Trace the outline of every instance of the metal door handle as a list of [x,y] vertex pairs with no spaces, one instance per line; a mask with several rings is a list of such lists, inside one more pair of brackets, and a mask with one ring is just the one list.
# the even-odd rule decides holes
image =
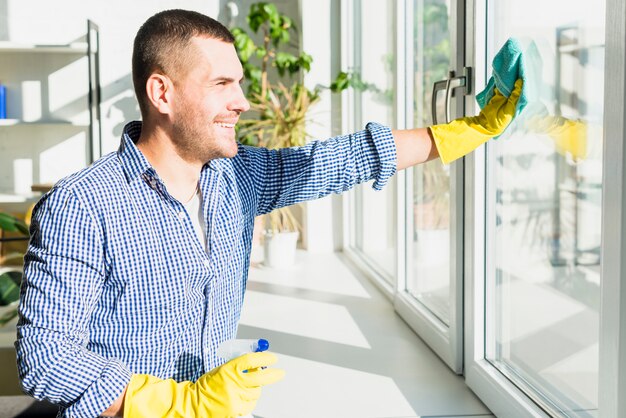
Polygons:
[[436,107],[437,103],[437,93],[440,91],[445,90],[445,100],[444,104],[445,112],[445,123],[449,123],[451,118],[450,113],[450,100],[454,94],[454,90],[461,88],[463,89],[463,95],[467,95],[471,94],[471,67],[464,67],[462,76],[455,76],[455,71],[449,71],[449,75],[447,79],[438,81],[434,83],[431,101],[431,106],[433,125],[438,124]]

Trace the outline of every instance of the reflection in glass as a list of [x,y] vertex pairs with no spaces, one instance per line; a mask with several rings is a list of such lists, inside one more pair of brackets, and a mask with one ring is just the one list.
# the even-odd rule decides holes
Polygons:
[[[356,76],[363,80],[363,89],[359,92],[360,116],[361,125],[373,121],[392,127],[395,125],[394,95],[393,91],[395,71],[395,51],[393,31],[369,30],[374,27],[386,27],[391,28],[395,26],[394,2],[382,2],[375,0],[360,0],[356,9],[360,11],[360,50],[360,67],[355,69]],[[382,274],[385,279],[391,283],[396,275],[396,228],[397,222],[395,176],[382,191],[374,191],[369,183],[358,187],[356,191],[355,226],[356,246]]]
[[[413,171],[413,229],[411,250],[412,266],[407,283],[407,291],[412,295],[446,325],[450,323],[450,247],[449,196],[450,188],[449,167],[443,166],[439,160],[431,162],[415,167]],[[451,48],[449,26],[449,0],[433,0],[419,1],[415,0],[414,4],[415,16],[414,52],[415,56],[414,71],[415,98],[414,107],[414,126],[421,127],[432,125],[431,106],[432,87],[435,82],[446,78],[450,67]],[[443,113],[443,109],[438,109],[439,114]],[[443,100],[437,102],[442,104]]]
[[537,56],[526,63],[538,74],[532,81],[537,86],[537,95],[501,138],[488,144],[488,216],[487,329],[486,353],[489,360],[544,408],[556,415],[584,417],[597,415],[598,395],[598,340],[599,336],[600,252],[603,93],[604,87],[604,1],[596,2],[592,8],[563,0],[548,2],[538,0],[524,1],[494,1],[489,10],[493,26],[491,58],[510,36],[522,39],[529,47],[536,48]]

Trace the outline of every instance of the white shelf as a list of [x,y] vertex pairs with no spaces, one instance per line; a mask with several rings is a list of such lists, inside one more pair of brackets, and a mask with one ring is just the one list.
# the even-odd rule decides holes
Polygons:
[[[56,160],[69,153],[68,157],[81,161],[86,157],[86,166],[101,156],[101,103],[99,57],[99,28],[94,22],[87,20],[86,31],[83,37],[64,40],[45,39],[40,40],[18,39],[0,41],[0,71],[2,84],[7,86],[6,94],[8,118],[0,119],[0,153],[8,165],[30,157],[31,162],[24,161],[24,177],[17,179],[21,181],[44,181],[54,177],[61,177],[65,170]],[[1,174],[0,182],[4,185],[0,195],[0,210],[22,213],[41,196],[18,196],[11,194],[13,188],[22,192],[24,184],[20,183],[20,187],[10,187],[18,174],[5,169]],[[46,175],[41,174],[43,170],[52,171]],[[74,171],[82,167],[72,165]]]
[[90,123],[82,122],[75,122],[67,120],[45,120],[29,121],[25,121],[18,119],[0,119],[0,127],[16,126],[35,125],[63,125],[81,127],[88,127]]
[[41,197],[41,193],[34,193],[26,195],[8,194],[4,193],[0,193],[0,203],[33,203],[37,201]]
[[85,42],[78,42],[66,45],[46,45],[28,44],[16,43],[8,41],[0,41],[0,53],[48,53],[71,54],[85,54],[88,50],[88,44]]

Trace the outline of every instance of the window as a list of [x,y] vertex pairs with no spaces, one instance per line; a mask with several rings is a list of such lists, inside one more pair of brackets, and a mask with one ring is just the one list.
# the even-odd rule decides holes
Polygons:
[[[450,166],[444,166],[438,159],[413,168],[411,205],[412,230],[408,247],[410,259],[406,290],[422,304],[446,326],[450,326],[450,281],[451,277],[450,260]],[[450,2],[446,0],[413,1],[415,21],[413,26],[414,36],[414,84],[415,92],[413,113],[414,117],[413,126],[420,127],[433,125],[431,105],[433,84],[448,77],[448,72],[452,67],[452,56],[453,48],[449,26],[451,15]],[[438,105],[443,105],[444,100],[438,100]],[[440,114],[445,112],[438,108]]]
[[[393,31],[381,30],[368,30],[368,28],[394,27],[395,15],[394,2],[381,2],[374,0],[361,0],[354,3],[357,40],[354,75],[359,81],[360,86],[356,86],[356,126],[362,127],[367,122],[374,121],[391,127],[395,126],[396,117],[394,88],[395,82],[395,41]],[[396,246],[397,204],[396,180],[395,176],[382,191],[374,191],[371,187],[371,183],[358,186],[354,193],[353,224],[354,240],[352,244],[354,248],[382,278],[390,284],[394,282],[396,274],[397,256]]]
[[602,163],[604,100],[605,2],[598,2],[591,9],[582,2],[559,1],[547,3],[536,0],[523,3],[509,0],[487,2],[487,68],[498,49],[510,37],[518,38],[524,51],[528,77],[527,87],[531,100],[523,113],[501,138],[488,144],[485,177],[486,212],[485,225],[485,323],[484,358],[549,416],[598,416],[600,294],[601,276]]

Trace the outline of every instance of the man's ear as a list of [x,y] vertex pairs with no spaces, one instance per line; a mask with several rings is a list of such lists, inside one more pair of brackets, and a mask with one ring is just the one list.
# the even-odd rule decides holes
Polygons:
[[172,110],[171,106],[172,102],[171,101],[173,89],[173,84],[169,77],[154,72],[147,80],[146,85],[147,98],[151,105],[161,114],[170,114]]

